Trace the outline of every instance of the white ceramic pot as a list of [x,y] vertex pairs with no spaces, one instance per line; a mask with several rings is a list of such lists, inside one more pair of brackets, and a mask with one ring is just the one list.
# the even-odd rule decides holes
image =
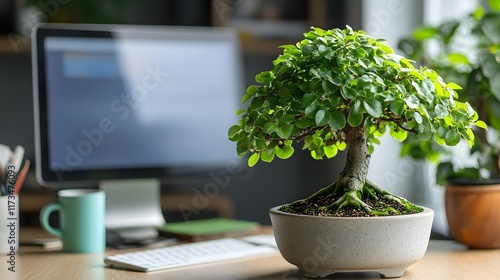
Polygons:
[[281,206],[270,209],[270,215],[275,238],[281,254],[290,263],[297,266],[304,276],[312,278],[325,277],[336,272],[373,271],[380,273],[384,277],[389,278],[402,276],[408,267],[423,257],[428,245],[434,214],[433,210],[425,207],[423,212],[415,214],[378,217],[324,217],[290,214],[278,210]]

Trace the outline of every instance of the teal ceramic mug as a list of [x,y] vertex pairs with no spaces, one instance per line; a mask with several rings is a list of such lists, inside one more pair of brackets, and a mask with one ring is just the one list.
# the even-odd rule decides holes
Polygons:
[[[42,228],[51,234],[62,238],[63,245],[63,251],[68,252],[87,253],[104,252],[106,242],[105,215],[105,193],[99,190],[85,189],[70,189],[68,190],[62,190],[58,192],[58,198],[59,202],[47,204],[41,211],[40,216],[40,221]],[[55,211],[59,211],[60,215],[60,228],[55,228],[50,225],[49,220],[49,215]]]

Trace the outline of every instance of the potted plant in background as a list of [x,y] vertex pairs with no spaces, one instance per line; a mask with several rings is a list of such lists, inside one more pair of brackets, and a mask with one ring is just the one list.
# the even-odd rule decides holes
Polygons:
[[429,142],[420,142],[410,138],[403,144],[402,154],[420,158],[429,158],[438,162],[436,183],[446,185],[445,196],[445,208],[451,235],[458,241],[475,248],[500,248],[500,176],[500,138],[498,133],[500,126],[500,21],[499,5],[492,5],[493,11],[486,12],[481,6],[465,19],[443,23],[439,26],[425,26],[417,28],[412,37],[401,40],[399,46],[405,55],[439,72],[445,79],[454,81],[463,88],[459,97],[460,101],[470,103],[477,111],[480,119],[487,124],[489,130],[475,129],[475,144],[470,151],[470,165],[464,164],[464,159],[450,156],[449,151]]
[[384,40],[372,38],[363,31],[355,31],[348,27],[344,29],[323,30],[317,27],[304,34],[304,39],[296,44],[283,46],[283,52],[274,62],[274,69],[257,74],[256,81],[260,84],[249,86],[242,100],[250,105],[237,113],[242,117],[239,123],[228,130],[229,140],[236,142],[237,152],[241,157],[249,152],[248,163],[251,167],[261,160],[269,163],[276,157],[286,160],[295,152],[294,142],[302,142],[304,147],[314,159],[333,158],[340,151],[347,149],[347,160],[344,168],[336,181],[307,198],[270,209],[272,226],[280,252],[287,261],[297,266],[308,277],[322,277],[340,271],[376,271],[385,277],[400,277],[407,267],[422,257],[428,244],[433,216],[432,209],[417,206],[376,186],[366,179],[371,154],[380,136],[387,131],[395,138],[402,141],[412,132],[422,141],[432,139],[441,144],[456,145],[463,137],[471,146],[475,138],[470,127],[485,124],[477,120],[477,114],[469,104],[456,100],[458,86],[453,83],[446,84],[436,72],[424,67],[418,69],[406,58],[396,55]]

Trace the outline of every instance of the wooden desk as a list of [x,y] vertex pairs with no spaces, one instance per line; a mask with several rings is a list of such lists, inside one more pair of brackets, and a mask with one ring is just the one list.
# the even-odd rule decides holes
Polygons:
[[[208,264],[151,273],[141,273],[108,268],[103,263],[104,256],[108,254],[114,254],[119,251],[111,250],[101,254],[73,254],[56,251],[44,251],[40,248],[22,247],[16,258],[16,272],[8,272],[7,256],[0,256],[0,279],[48,279],[52,280],[65,279],[91,279],[95,280],[106,279],[191,279],[195,280],[202,279],[232,280],[239,279],[274,279],[291,280],[306,279],[296,274],[298,270],[293,266],[289,264],[278,254],[256,259],[238,260]],[[500,250],[469,250],[464,246],[452,241],[446,241],[432,240],[424,258],[409,268],[401,279],[421,280],[480,279],[500,279]],[[380,279],[379,275],[374,273],[342,273],[331,276],[326,279]],[[25,229],[21,229],[21,239],[27,236],[34,237],[46,236],[43,232]],[[270,232],[269,228],[264,231]]]

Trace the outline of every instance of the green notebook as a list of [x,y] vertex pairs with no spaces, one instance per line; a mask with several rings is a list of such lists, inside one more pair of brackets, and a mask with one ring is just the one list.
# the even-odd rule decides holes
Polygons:
[[226,237],[236,237],[255,233],[259,228],[259,223],[250,221],[239,220],[223,218],[213,218],[211,219],[207,219],[184,222],[167,223],[159,229],[159,233],[164,236],[176,237],[181,240],[190,241],[198,241]]

